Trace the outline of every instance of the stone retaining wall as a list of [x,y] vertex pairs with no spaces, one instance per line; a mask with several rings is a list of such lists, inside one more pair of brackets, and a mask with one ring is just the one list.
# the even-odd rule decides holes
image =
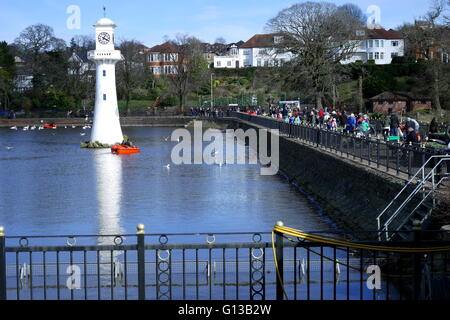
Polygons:
[[[376,218],[380,212],[402,188],[405,181],[339,157],[327,152],[285,137],[280,137],[280,169],[288,177],[290,182],[298,185],[305,191],[312,194],[319,202],[323,206],[325,214],[331,218],[339,227],[348,230],[377,230]],[[260,128],[250,123],[241,121],[237,122],[235,126],[245,130],[249,128]],[[270,146],[270,137],[268,142]]]

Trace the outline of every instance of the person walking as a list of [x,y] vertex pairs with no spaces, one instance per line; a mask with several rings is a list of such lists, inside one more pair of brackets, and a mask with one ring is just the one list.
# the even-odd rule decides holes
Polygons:
[[434,117],[431,122],[429,128],[429,133],[437,133],[438,131],[438,124],[435,117]]
[[390,130],[389,135],[392,136],[399,136],[398,130],[400,122],[398,116],[394,113],[393,112],[392,108],[389,108],[388,110],[390,122]]

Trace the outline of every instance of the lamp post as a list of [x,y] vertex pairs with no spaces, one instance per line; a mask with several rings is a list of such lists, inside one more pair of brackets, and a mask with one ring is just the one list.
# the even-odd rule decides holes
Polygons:
[[214,106],[214,102],[213,87],[213,81],[214,73],[211,73],[211,108],[215,107]]

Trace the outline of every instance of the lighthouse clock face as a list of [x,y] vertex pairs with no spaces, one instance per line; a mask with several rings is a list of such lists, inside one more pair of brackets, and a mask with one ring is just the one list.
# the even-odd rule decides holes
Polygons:
[[108,44],[110,42],[111,38],[109,34],[110,33],[103,32],[99,34],[98,39],[99,43],[100,43],[104,45]]

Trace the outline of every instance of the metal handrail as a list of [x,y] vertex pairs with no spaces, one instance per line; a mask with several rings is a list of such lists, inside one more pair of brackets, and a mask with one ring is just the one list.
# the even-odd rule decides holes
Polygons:
[[[411,212],[412,213],[416,212],[420,206],[424,203],[433,192],[434,190],[432,189],[427,193],[419,203]],[[407,222],[411,215],[409,215],[400,223],[400,227],[396,229],[399,231],[403,225]],[[440,179],[438,183],[437,182],[436,187],[440,185],[446,178],[445,176],[444,178]],[[423,223],[427,216],[426,216],[419,222]],[[386,232],[388,231],[387,229]],[[391,238],[390,236],[389,239]]]
[[[385,208],[377,217],[377,221],[380,221],[380,219],[390,207],[401,195],[414,181],[421,172],[422,174],[421,184],[422,186],[424,179],[425,181],[425,169],[431,160],[438,158],[449,158],[450,161],[450,156],[448,155],[441,155],[439,156],[431,156],[410,180]],[[433,171],[440,164],[442,160],[431,170]],[[380,228],[380,224],[378,227]]]
[[[439,156],[434,156],[430,157],[411,179],[402,189],[396,196],[386,207],[377,218],[377,223],[379,231],[379,237],[381,240],[381,234],[386,231],[386,239],[389,240],[390,238],[388,230],[390,224],[399,214],[414,197],[423,189],[431,177],[432,183],[432,190],[425,195],[419,205],[400,223],[400,227],[396,229],[399,230],[416,211],[420,205],[424,203],[424,202],[445,179],[447,177],[441,178],[437,184],[434,181],[435,174],[435,170],[444,162],[450,160],[450,155],[443,155]],[[381,218],[410,185],[413,183],[419,174],[420,172],[422,175],[422,179],[419,180],[419,184],[415,188],[383,225],[383,228],[381,228]],[[430,171],[426,176],[425,174],[425,169],[428,163],[433,159],[438,159],[436,158],[440,159]]]

